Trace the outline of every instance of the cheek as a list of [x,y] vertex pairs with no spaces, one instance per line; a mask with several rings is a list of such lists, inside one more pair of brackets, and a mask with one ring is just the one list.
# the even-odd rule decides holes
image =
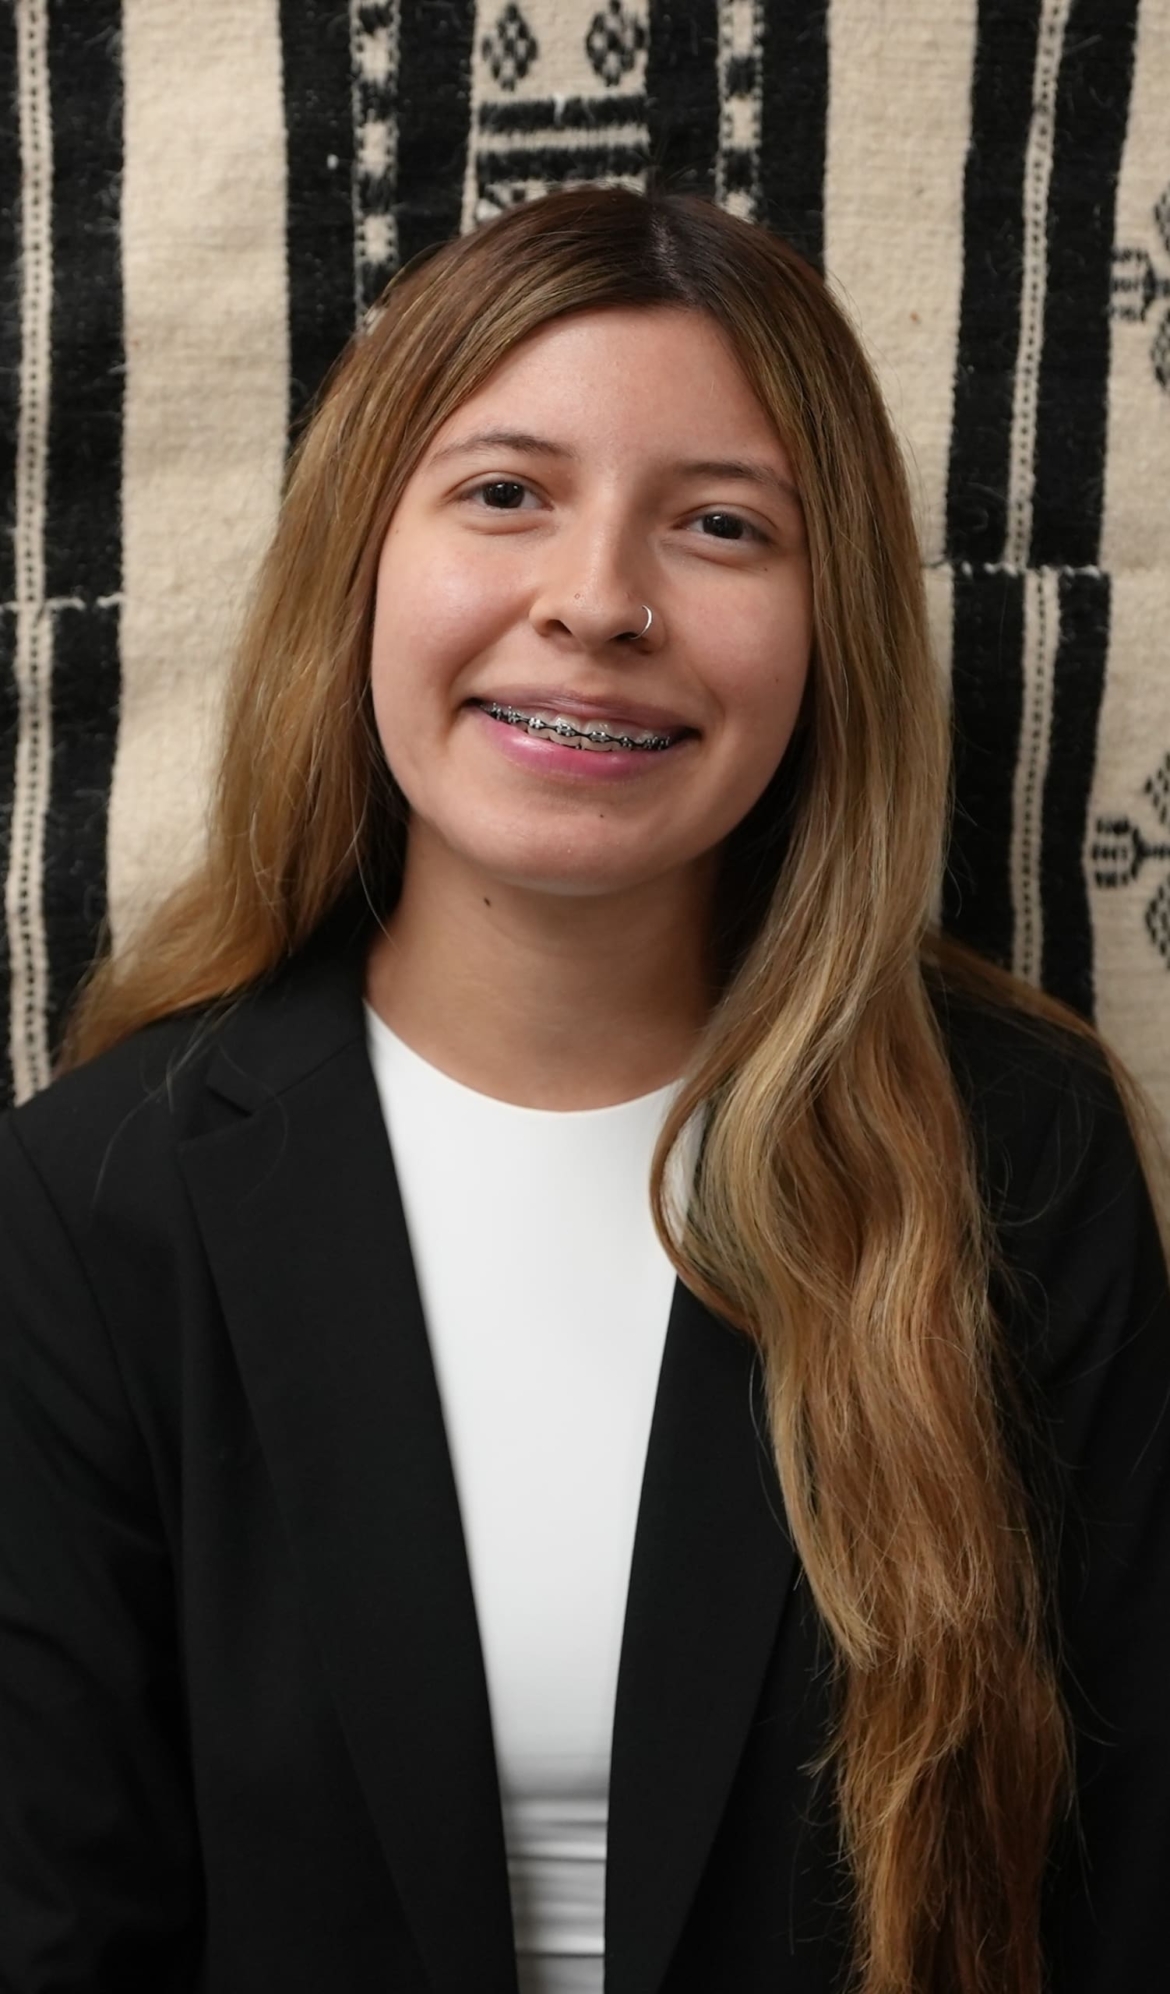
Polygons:
[[388,536],[380,561],[376,586],[370,660],[371,695],[376,728],[386,761],[408,800],[418,808],[425,791],[432,746],[470,686],[470,671],[507,621],[506,606],[480,563],[436,542],[434,534],[414,531],[407,522]]
[[430,537],[405,534],[389,538],[379,567],[372,641],[372,672],[376,705],[381,682],[392,681],[403,696],[413,700],[430,690],[439,690],[484,647],[507,619],[510,597],[504,574],[493,574],[474,558],[434,544]]
[[799,711],[808,674],[812,643],[811,614],[802,596],[785,606],[784,616],[767,618],[768,637],[761,640],[761,619],[753,617],[738,625],[724,626],[721,645],[712,654],[720,658],[717,695],[735,736],[762,761],[775,763],[786,746]]

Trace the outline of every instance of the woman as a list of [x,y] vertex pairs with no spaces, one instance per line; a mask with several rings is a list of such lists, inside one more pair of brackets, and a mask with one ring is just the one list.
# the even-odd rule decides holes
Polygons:
[[945,710],[926,642],[915,540],[897,451],[858,344],[814,273],[771,237],[694,200],[581,189],[518,209],[403,274],[342,362],[301,445],[241,650],[208,859],[122,961],[99,969],[75,1016],[62,1079],[2,1127],[2,1985],[18,1994],[88,1989],[600,1990],[616,1993],[1112,1994],[1153,1984],[1170,1823],[1166,1701],[1170,1303],[1151,1204],[1110,1067],[1084,1026],[931,935],[948,789]]

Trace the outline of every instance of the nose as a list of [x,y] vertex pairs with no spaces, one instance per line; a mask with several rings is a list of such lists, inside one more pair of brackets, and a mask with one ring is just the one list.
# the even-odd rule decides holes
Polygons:
[[648,616],[650,587],[641,571],[634,530],[628,524],[581,521],[576,528],[560,536],[548,553],[529,612],[531,624],[545,637],[571,639],[585,651],[597,651],[615,643],[644,647],[656,643],[662,625],[658,611]]

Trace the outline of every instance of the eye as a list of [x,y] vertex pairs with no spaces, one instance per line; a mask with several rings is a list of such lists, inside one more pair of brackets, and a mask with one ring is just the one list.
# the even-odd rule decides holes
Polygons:
[[495,478],[478,483],[464,494],[467,500],[492,510],[515,511],[522,507],[526,498],[535,498],[528,486],[520,480],[505,478]]
[[768,536],[759,528],[739,514],[721,509],[712,509],[698,516],[691,524],[704,529],[704,536],[731,541],[751,540],[760,543],[766,543]]

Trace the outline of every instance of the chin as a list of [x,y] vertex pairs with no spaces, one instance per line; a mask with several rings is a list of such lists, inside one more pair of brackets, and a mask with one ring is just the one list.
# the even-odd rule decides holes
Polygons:
[[548,861],[543,865],[500,864],[482,867],[486,876],[503,888],[570,898],[595,898],[620,893],[641,883],[640,877],[593,868],[560,866]]
[[482,841],[477,848],[469,844],[461,845],[462,856],[487,878],[495,881],[501,887],[569,897],[610,896],[636,887],[659,875],[661,866],[631,863],[629,855],[592,853],[535,843],[527,848],[485,848]]

